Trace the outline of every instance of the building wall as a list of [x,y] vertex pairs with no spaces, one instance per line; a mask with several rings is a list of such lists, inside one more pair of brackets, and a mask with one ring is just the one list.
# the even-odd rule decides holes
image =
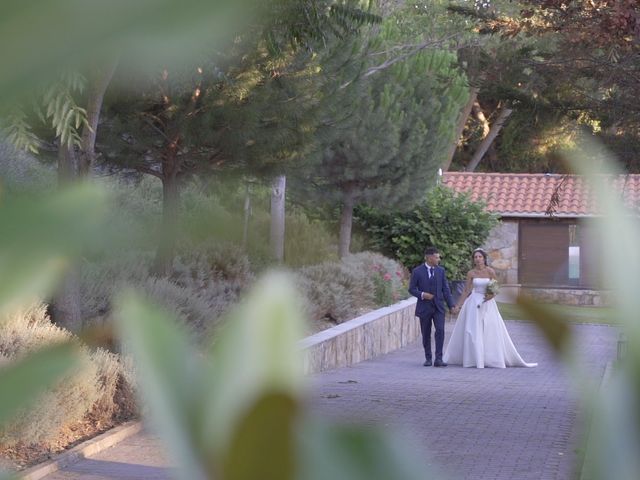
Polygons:
[[518,219],[503,219],[491,232],[488,239],[483,246],[489,257],[489,264],[496,272],[499,281],[502,285],[498,300],[509,303],[514,302],[519,294],[524,294],[540,302],[558,304],[586,306],[602,306],[611,305],[610,292],[583,288],[555,288],[529,287],[519,284],[518,267],[519,223]]
[[499,223],[490,233],[489,237],[483,246],[489,257],[489,264],[496,272],[500,284],[518,284],[518,233],[519,229],[517,220],[503,219]]
[[541,288],[534,288],[520,287],[520,293],[541,303],[560,304],[565,305],[586,306],[599,307],[611,305],[611,292],[605,291],[583,289]]

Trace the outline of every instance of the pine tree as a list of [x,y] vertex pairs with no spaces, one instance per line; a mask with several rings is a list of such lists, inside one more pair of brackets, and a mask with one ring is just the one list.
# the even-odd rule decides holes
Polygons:
[[[423,50],[369,75],[372,65],[380,65],[395,54],[389,47],[398,44],[401,34],[391,20],[385,23],[378,33],[374,28],[369,37],[338,43],[323,65],[328,81],[323,89],[322,118],[318,133],[318,148],[315,152],[314,185],[323,200],[338,200],[341,204],[340,239],[339,252],[341,256],[348,255],[354,206],[361,202],[393,206],[404,205],[408,208],[421,199],[424,192],[433,181],[454,136],[457,117],[467,98],[468,88],[464,74],[456,67],[456,54],[440,49]],[[334,193],[333,199],[327,196],[328,191]]]

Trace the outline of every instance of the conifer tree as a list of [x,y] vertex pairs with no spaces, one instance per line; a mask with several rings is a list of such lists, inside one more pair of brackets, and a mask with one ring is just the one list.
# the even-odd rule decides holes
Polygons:
[[457,117],[467,99],[468,89],[465,75],[456,67],[456,55],[443,49],[425,49],[387,67],[376,69],[375,65],[384,65],[385,60],[397,58],[397,53],[391,47],[400,43],[401,35],[393,21],[388,21],[377,31],[373,28],[368,38],[339,42],[323,64],[324,72],[329,81],[324,85],[321,118],[318,134],[318,147],[314,154],[313,183],[322,200],[339,200],[341,207],[339,253],[341,257],[349,253],[353,212],[354,205],[365,203],[410,207],[422,198],[425,191],[434,181],[436,173],[454,136]]

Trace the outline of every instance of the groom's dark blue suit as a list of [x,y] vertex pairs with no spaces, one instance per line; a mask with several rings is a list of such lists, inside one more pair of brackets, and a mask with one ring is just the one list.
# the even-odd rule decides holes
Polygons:
[[[426,360],[430,361],[432,357],[431,350],[431,322],[435,327],[435,334],[436,360],[442,360],[444,337],[445,313],[445,301],[450,310],[455,306],[449,287],[444,268],[437,266],[433,267],[431,279],[426,263],[415,268],[412,272],[409,288],[409,292],[418,299],[415,311],[415,315],[419,317]],[[435,295],[432,300],[422,300],[422,291]]]

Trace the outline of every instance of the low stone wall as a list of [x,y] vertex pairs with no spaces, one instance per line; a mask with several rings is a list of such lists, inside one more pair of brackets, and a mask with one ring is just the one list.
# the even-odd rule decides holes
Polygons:
[[303,339],[300,343],[301,348],[305,350],[304,361],[304,373],[315,373],[330,369],[348,366],[403,347],[415,341],[420,335],[419,323],[414,315],[416,299],[410,298],[394,305],[376,310]]
[[521,287],[520,292],[525,295],[543,303],[561,304],[565,305],[586,306],[602,307],[611,305],[611,293],[607,291],[576,289],[553,289],[541,288]]
[[611,305],[611,292],[607,291],[581,289],[561,288],[545,288],[527,287],[516,284],[514,285],[502,285],[499,293],[497,297],[497,301],[505,303],[516,303],[518,295],[523,295],[542,303],[568,305],[602,307]]

